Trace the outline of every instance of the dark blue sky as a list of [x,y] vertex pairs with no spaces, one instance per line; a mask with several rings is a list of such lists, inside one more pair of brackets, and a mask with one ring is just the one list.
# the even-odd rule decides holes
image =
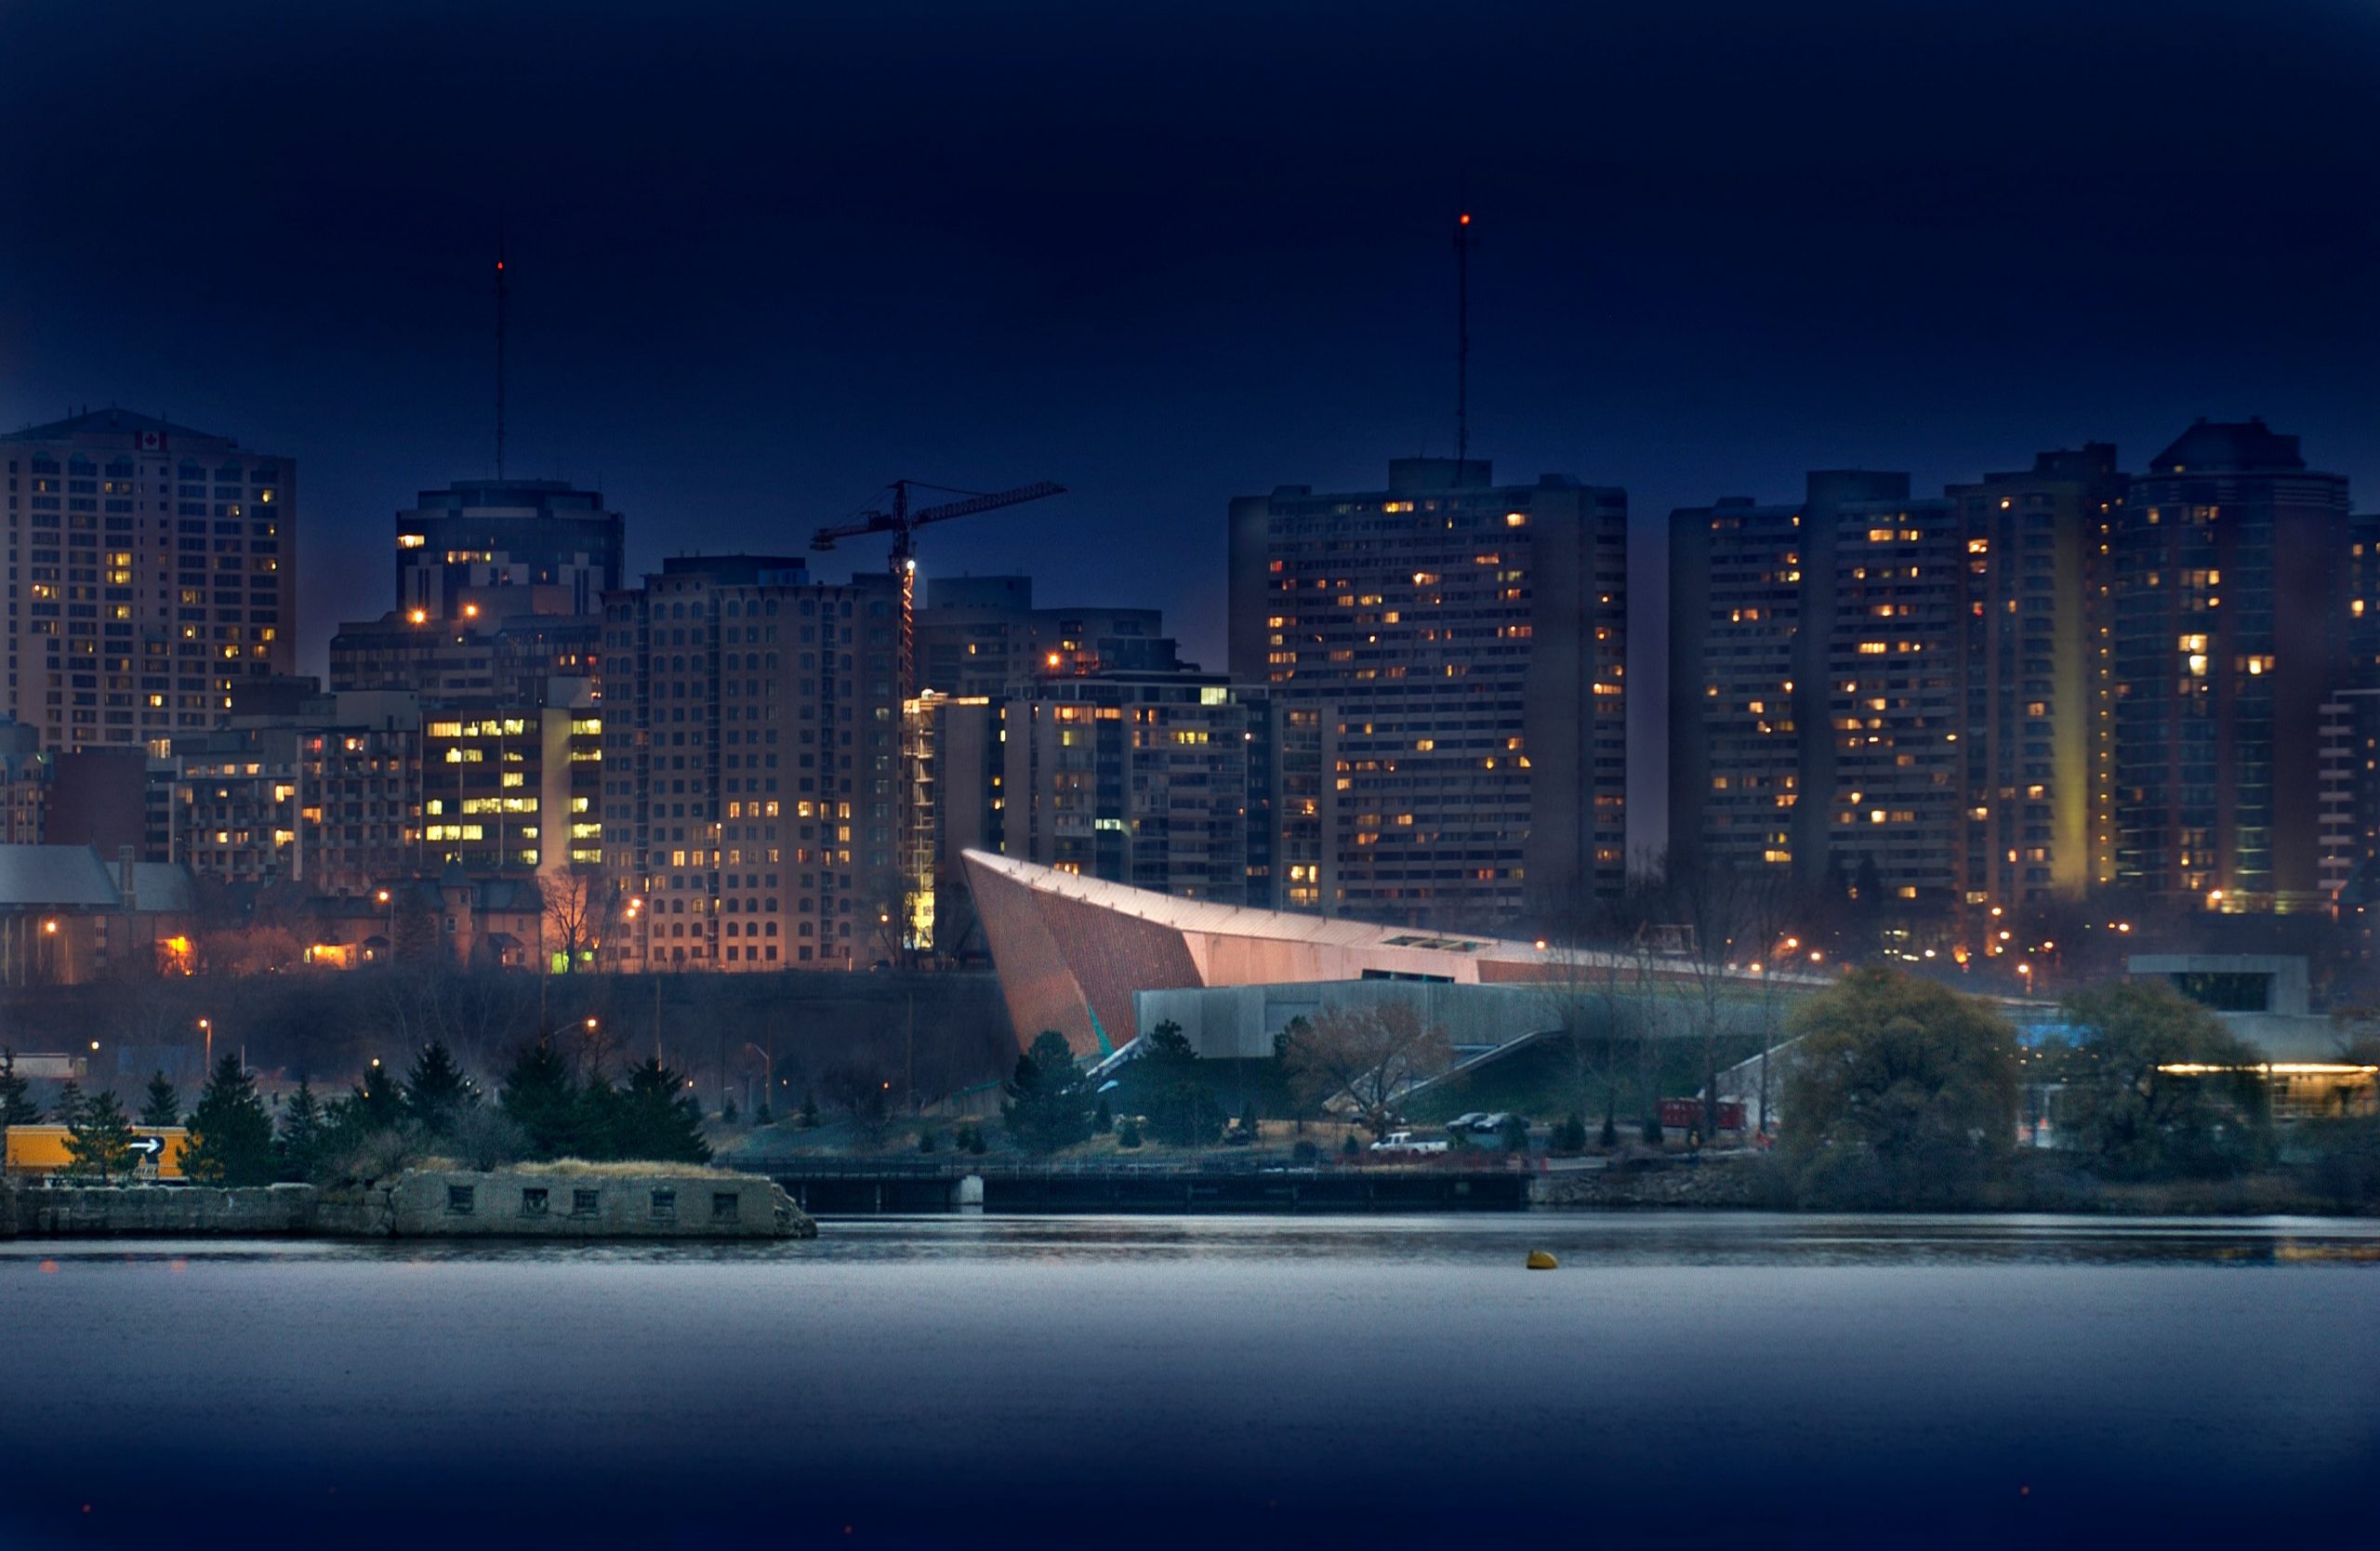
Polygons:
[[1054,477],[1069,497],[934,530],[921,546],[927,570],[1028,568],[1050,602],[1095,597],[1163,604],[1197,656],[1221,666],[1224,500],[1286,482],[1369,488],[1391,454],[1451,449],[1451,209],[1460,185],[1476,212],[1473,445],[1512,477],[1554,469],[1628,486],[1641,526],[1722,492],[1789,496],[1809,464],[1911,467],[1924,486],[2093,437],[2116,439],[2133,467],[2192,416],[2261,413],[2361,484],[2380,476],[2373,393],[2380,13],[2365,3],[1720,5],[1080,4],[628,7],[578,4],[19,4],[0,18],[0,425],[119,401],[301,458],[308,661],[337,619],[386,606],[390,513],[414,489],[492,469],[489,261],[501,206],[514,260],[512,471],[596,481],[628,516],[635,564],[683,549],[793,548],[897,474],[980,488]]

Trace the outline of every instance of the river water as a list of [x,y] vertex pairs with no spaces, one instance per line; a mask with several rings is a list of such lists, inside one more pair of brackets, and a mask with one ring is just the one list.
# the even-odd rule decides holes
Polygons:
[[[816,1242],[735,1246],[511,1247],[139,1241],[0,1245],[0,1545],[1297,1545],[2380,1544],[2380,1223],[1543,1214],[1422,1218],[935,1218],[828,1221]],[[1529,1248],[1554,1251],[1561,1270],[1523,1270]]]

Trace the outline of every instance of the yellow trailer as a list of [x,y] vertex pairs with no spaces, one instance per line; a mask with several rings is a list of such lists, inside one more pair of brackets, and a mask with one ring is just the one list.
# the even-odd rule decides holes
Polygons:
[[[63,1173],[72,1169],[67,1146],[69,1129],[62,1124],[13,1125],[5,1131],[5,1172],[10,1175]],[[132,1126],[134,1175],[143,1178],[181,1180],[180,1161],[190,1137],[187,1128]]]

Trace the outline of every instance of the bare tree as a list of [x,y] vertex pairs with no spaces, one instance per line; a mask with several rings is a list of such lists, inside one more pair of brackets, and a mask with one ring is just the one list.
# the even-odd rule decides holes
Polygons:
[[1703,1096],[1702,1134],[1707,1141],[1717,1132],[1719,1052],[1727,1025],[1724,1003],[1742,984],[1748,964],[1768,954],[1787,915],[1790,896],[1785,880],[1772,873],[1706,864],[1671,876],[1667,892],[1673,916],[1684,931],[1686,952],[1681,962],[1689,1025],[1700,1044]]
[[1292,1086],[1309,1103],[1325,1104],[1343,1098],[1355,1106],[1360,1121],[1379,1138],[1392,1129],[1395,1101],[1421,1080],[1439,1074],[1451,1065],[1452,1046],[1444,1029],[1424,1020],[1410,1004],[1393,1002],[1368,1008],[1325,1007],[1305,1030],[1289,1035],[1284,1042],[1283,1056]]
[[[1624,1049],[1634,1043],[1643,1061],[1649,1061],[1655,1027],[1653,958],[1645,927],[1658,895],[1639,874],[1617,898],[1580,896],[1556,914],[1556,935],[1547,942],[1549,972],[1543,992],[1549,1013],[1567,1033],[1580,1114],[1584,1115],[1596,1084],[1602,1089],[1602,1136],[1606,1147],[1617,1141],[1617,1096]],[[1600,1026],[1600,1040],[1589,1036],[1593,1026]]]
[[583,958],[592,955],[609,935],[621,906],[621,890],[615,878],[604,868],[581,864],[539,880],[544,903],[543,921],[549,950],[563,954],[565,974],[577,972]]

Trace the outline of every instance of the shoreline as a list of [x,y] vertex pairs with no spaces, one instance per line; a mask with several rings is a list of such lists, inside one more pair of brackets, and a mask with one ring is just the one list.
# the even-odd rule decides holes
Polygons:
[[760,1175],[664,1168],[649,1170],[408,1170],[390,1181],[341,1186],[286,1184],[240,1187],[146,1184],[99,1186],[0,1182],[0,1239],[175,1237],[449,1239],[494,1238],[552,1240],[809,1239],[817,1226],[775,1183]]

